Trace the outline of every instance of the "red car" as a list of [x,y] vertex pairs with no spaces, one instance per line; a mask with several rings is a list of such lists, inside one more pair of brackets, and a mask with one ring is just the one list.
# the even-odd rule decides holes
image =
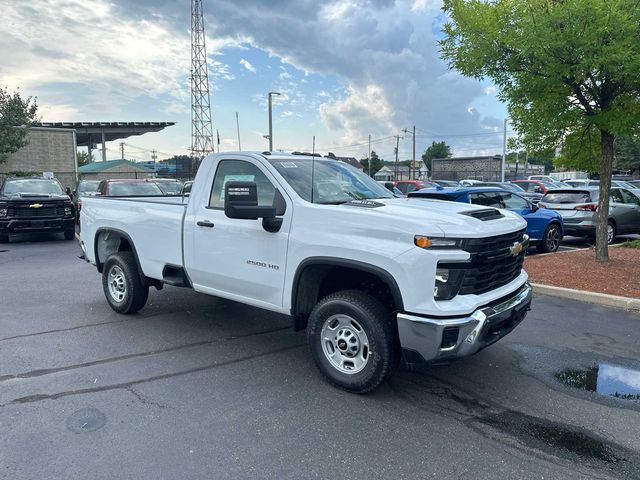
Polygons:
[[156,183],[142,179],[113,179],[111,180],[102,180],[98,187],[98,193],[102,196],[162,196],[163,193]]
[[411,192],[425,188],[432,188],[436,186],[430,182],[415,180],[401,180],[393,182],[395,187],[399,189],[405,195]]

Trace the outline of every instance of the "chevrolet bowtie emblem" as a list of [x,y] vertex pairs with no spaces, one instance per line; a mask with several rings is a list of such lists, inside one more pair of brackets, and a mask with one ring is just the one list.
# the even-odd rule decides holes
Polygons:
[[33,208],[37,209],[43,207],[43,205],[38,203],[34,203],[34,204],[29,205],[29,208]]
[[515,242],[510,248],[510,254],[515,257],[516,256],[522,252],[523,248],[523,247],[522,243],[518,242]]

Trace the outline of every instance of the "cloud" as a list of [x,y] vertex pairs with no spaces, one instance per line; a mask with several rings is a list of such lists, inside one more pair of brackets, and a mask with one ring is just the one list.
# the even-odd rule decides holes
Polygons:
[[244,59],[241,59],[239,63],[247,70],[253,73],[256,73],[256,69],[250,62],[243,58]]
[[[443,19],[439,0],[242,0],[212,0],[205,4],[205,25],[210,56],[210,75],[213,88],[221,89],[234,77],[222,54],[230,47],[252,45],[282,60],[275,88],[283,94],[273,100],[293,112],[312,106],[337,142],[348,144],[366,139],[369,134],[388,137],[414,125],[433,134],[421,139],[420,149],[434,140],[446,140],[454,146],[454,152],[500,150],[501,138],[497,135],[478,136],[474,134],[493,131],[497,111],[473,101],[495,95],[491,87],[451,72],[439,57],[438,36]],[[189,105],[189,46],[190,3],[185,0],[65,0],[40,0],[37,5],[27,2],[5,2],[0,20],[0,32],[3,36],[1,83],[23,86],[25,92],[36,91],[55,82],[84,85],[86,101],[108,105],[126,105],[131,98],[150,97],[160,103]],[[315,95],[298,85],[300,74],[314,73],[339,79],[343,86],[337,93],[330,87]],[[57,99],[60,105],[72,104],[70,98]],[[242,66],[251,71],[252,64],[241,58]]]

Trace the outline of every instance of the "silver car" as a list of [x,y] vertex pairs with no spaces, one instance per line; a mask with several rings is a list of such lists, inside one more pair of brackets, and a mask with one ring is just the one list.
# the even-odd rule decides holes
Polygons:
[[[584,188],[558,189],[548,191],[540,201],[538,205],[543,208],[553,209],[559,212],[563,218],[565,235],[595,237],[599,190],[593,187],[582,187]],[[640,233],[640,198],[629,190],[622,188],[612,188],[611,191],[608,226],[608,244],[613,243],[617,235],[622,234]]]

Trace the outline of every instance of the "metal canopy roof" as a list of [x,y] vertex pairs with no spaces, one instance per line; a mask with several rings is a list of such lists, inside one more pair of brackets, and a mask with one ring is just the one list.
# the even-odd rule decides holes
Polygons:
[[109,142],[147,133],[160,131],[167,127],[175,125],[176,122],[41,122],[34,126],[49,128],[64,128],[76,130],[76,140],[77,146],[93,146],[104,141]]

